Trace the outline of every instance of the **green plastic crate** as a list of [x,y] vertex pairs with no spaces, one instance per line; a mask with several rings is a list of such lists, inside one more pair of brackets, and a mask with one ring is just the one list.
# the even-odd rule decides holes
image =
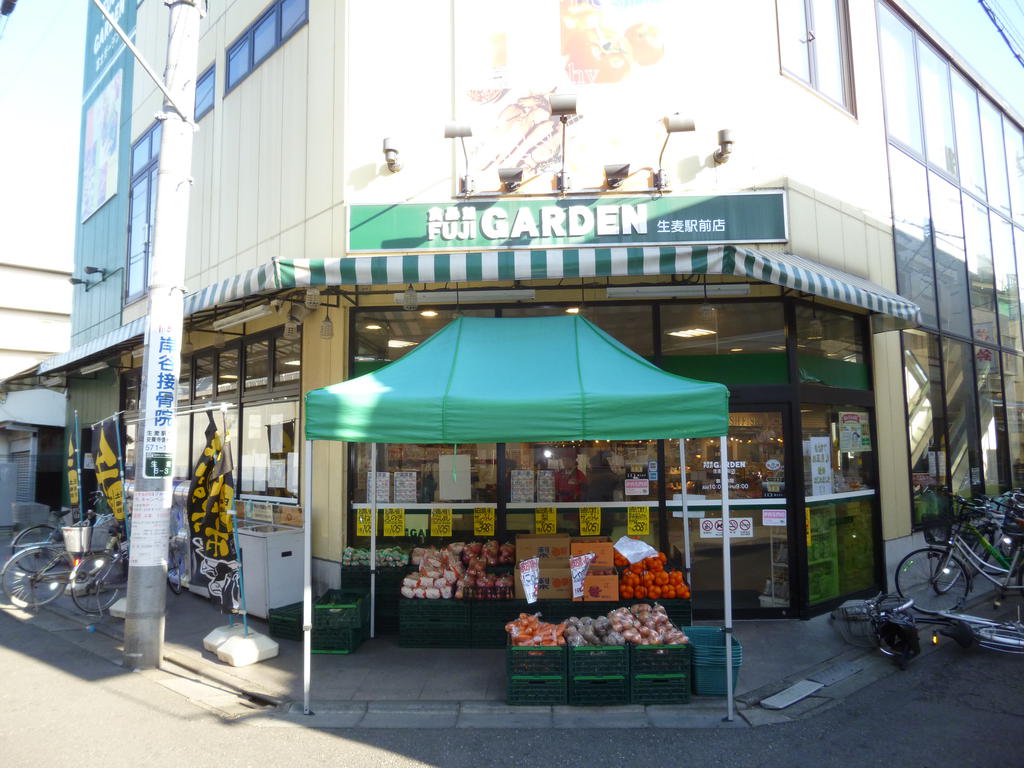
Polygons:
[[601,677],[616,676],[624,676],[629,674],[629,652],[626,645],[620,646],[586,646],[568,647],[568,677],[573,678],[580,676],[597,676]]
[[471,619],[471,605],[465,601],[450,599],[431,599],[401,598],[398,605],[400,621],[403,625],[409,622],[418,624],[431,623],[442,623],[461,626],[468,632]]
[[268,615],[269,634],[274,638],[298,641],[302,641],[302,620],[303,602],[293,604],[270,609]]
[[506,655],[507,678],[524,676],[531,677],[557,675],[565,678],[567,668],[565,646],[516,646],[508,645]]
[[564,705],[567,700],[567,688],[564,676],[554,675],[546,676],[522,676],[510,677],[508,681],[506,701],[508,705]]
[[667,675],[684,674],[689,676],[691,661],[691,646],[687,644],[677,645],[641,646],[637,645],[630,645],[630,670],[632,675]]
[[691,688],[690,673],[666,674],[662,675],[652,674],[633,675],[630,679],[630,703],[646,705],[651,704],[684,704],[690,702]]
[[[726,696],[725,632],[721,627],[684,627],[683,630],[690,639],[692,649],[691,670],[693,693],[698,695],[717,696]],[[732,664],[733,692],[736,688],[743,655],[740,642],[734,635],[732,642]]]
[[629,700],[629,678],[624,675],[610,675],[608,676],[578,676],[569,678],[568,693],[568,704],[575,706],[607,706],[627,704]]
[[338,590],[328,590],[313,607],[312,652],[317,653],[333,653],[342,654],[355,652],[369,634],[369,610],[368,599]]
[[516,619],[520,613],[526,611],[526,602],[519,600],[477,600],[468,602],[471,607],[471,643],[474,648],[501,648],[506,645],[508,637],[504,627],[507,623]]

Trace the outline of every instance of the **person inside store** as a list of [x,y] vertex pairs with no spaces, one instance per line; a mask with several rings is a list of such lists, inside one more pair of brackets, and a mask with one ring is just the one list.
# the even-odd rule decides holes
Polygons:
[[590,457],[589,473],[587,477],[587,485],[586,500],[591,501],[612,501],[619,482],[619,478],[612,470],[608,463],[605,452]]
[[579,469],[575,463],[560,470],[556,478],[556,492],[558,501],[582,501],[587,485],[587,478]]

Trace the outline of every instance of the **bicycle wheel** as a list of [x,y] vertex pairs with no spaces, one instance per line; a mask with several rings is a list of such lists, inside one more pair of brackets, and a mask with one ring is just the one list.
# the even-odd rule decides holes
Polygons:
[[5,594],[12,604],[21,608],[36,609],[58,598],[64,593],[71,568],[64,552],[44,545],[23,550],[11,558],[0,572],[0,581]]
[[185,566],[183,553],[172,545],[168,555],[167,576],[168,585],[174,594],[180,595],[183,590],[183,580],[185,576]]
[[47,524],[40,524],[24,529],[14,536],[11,542],[11,553],[15,554],[19,551],[28,547],[41,544],[56,543],[59,533],[55,527]]
[[69,584],[69,590],[73,601],[80,610],[88,614],[101,615],[123,595],[125,585],[123,561],[107,553],[98,553],[85,557],[72,572]]
[[996,626],[973,626],[972,630],[979,646],[991,650],[1014,654],[1024,654],[1024,627],[1013,624],[1004,624]]
[[955,610],[961,605],[970,588],[970,576],[960,559],[941,548],[926,548],[912,551],[899,563],[895,575],[896,590],[902,597],[914,599],[914,608],[926,613],[935,613],[940,611]]

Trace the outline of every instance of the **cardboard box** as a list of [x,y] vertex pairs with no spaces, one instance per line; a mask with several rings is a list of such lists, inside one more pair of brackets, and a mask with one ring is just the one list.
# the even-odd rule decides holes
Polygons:
[[284,525],[299,527],[303,526],[303,512],[301,508],[284,507],[279,509],[277,523]]
[[609,539],[600,537],[591,537],[589,538],[574,538],[571,542],[571,555],[575,556],[592,552],[597,556],[591,561],[590,568],[610,569],[614,567],[614,545]]
[[[538,587],[538,599],[572,599],[572,586],[568,558],[546,558],[540,560]],[[522,600],[526,599],[517,567],[516,571],[515,588],[516,598]]]
[[619,576],[614,570],[604,569],[591,569],[586,576],[584,583],[584,601],[617,601],[619,597]]
[[538,557],[542,559],[549,558],[567,559],[570,554],[570,538],[568,534],[543,535],[539,534],[521,534],[516,536],[516,554],[517,560],[523,560]]

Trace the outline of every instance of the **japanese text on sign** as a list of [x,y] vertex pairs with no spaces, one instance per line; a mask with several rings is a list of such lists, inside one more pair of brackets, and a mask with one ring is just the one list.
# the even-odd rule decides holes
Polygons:
[[433,537],[450,537],[452,534],[452,509],[448,508],[442,509],[432,509],[430,515],[430,535]]
[[383,525],[383,535],[391,537],[400,537],[405,535],[405,512],[404,508],[385,508],[383,511],[384,516]]
[[644,506],[632,506],[627,508],[627,535],[650,535],[650,511],[648,507]]
[[[753,538],[753,518],[730,518],[729,525],[730,538]],[[700,521],[700,538],[723,538],[723,527],[721,518],[705,518]]]
[[158,335],[149,355],[145,384],[147,417],[142,446],[142,463],[143,477],[150,478],[170,477],[172,473],[173,455],[169,441],[172,436],[177,382],[180,360],[173,335],[169,326],[156,329]]
[[356,536],[372,536],[371,514],[371,510],[367,509],[357,510],[356,531]]
[[600,507],[582,507],[579,512],[580,532],[580,536],[595,536],[600,535],[601,529],[601,511]]
[[167,544],[169,498],[165,499],[164,491],[136,491],[134,495],[132,514],[132,535],[129,562],[129,566],[156,566],[166,563],[168,549]]
[[556,509],[551,507],[538,507],[535,511],[535,534],[554,534],[557,532]]
[[495,530],[495,508],[478,507],[474,509],[473,520],[474,536],[494,536]]

